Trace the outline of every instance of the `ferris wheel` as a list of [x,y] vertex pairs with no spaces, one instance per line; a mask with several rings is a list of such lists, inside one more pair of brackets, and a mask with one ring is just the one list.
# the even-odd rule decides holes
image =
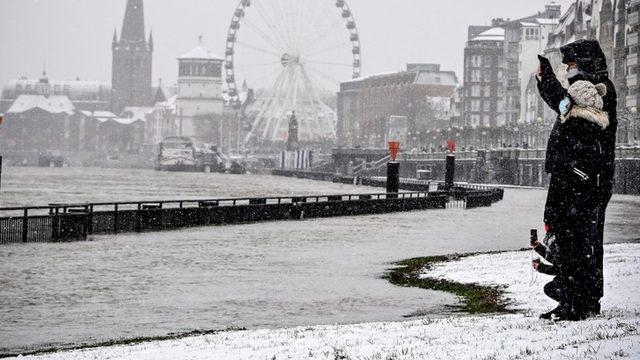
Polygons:
[[335,139],[336,118],[335,96],[341,82],[360,77],[361,71],[361,55],[360,38],[352,12],[344,0],[241,0],[234,13],[227,35],[225,55],[225,70],[227,90],[232,100],[239,100],[249,88],[253,89],[255,100],[247,111],[252,123],[251,129],[244,142],[250,144],[270,144],[287,141],[289,116],[295,112],[299,127],[299,138],[302,143],[331,142]]

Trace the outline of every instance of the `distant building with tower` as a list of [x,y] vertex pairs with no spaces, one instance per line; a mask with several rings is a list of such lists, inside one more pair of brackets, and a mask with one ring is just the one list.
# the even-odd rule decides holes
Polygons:
[[119,40],[115,30],[112,43],[113,62],[112,67],[112,86],[111,111],[118,114],[127,106],[152,106],[153,95],[152,86],[152,72],[153,38],[151,33],[147,41],[145,30],[144,11],[143,0],[128,0],[122,29]]
[[188,52],[178,58],[178,91],[176,101],[176,107],[178,126],[178,135],[192,137],[202,142],[218,142],[220,136],[221,118],[224,111],[224,106],[222,76],[222,67],[223,59],[212,52],[202,44],[202,38],[200,44]]
[[8,82],[2,89],[0,100],[0,114],[5,114],[0,133],[0,146],[9,162],[33,164],[39,153],[58,152],[72,163],[86,163],[87,159],[123,158],[125,154],[152,159],[159,143],[168,137],[178,135],[192,137],[197,142],[217,145],[225,153],[239,153],[243,146],[242,140],[246,135],[244,110],[253,99],[252,92],[245,86],[237,98],[242,101],[232,101],[223,91],[222,67],[223,59],[210,51],[202,43],[178,58],[178,80],[175,86],[163,86],[161,78],[156,86],[152,86],[152,73],[154,42],[153,35],[145,33],[144,0],[127,0],[123,23],[120,33],[115,29],[111,43],[112,53],[112,83],[80,80],[52,80],[43,69],[42,77],[34,79],[23,77]]

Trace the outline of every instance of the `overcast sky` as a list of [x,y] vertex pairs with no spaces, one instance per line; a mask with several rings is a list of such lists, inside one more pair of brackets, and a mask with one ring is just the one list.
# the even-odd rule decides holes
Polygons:
[[[45,63],[50,78],[61,79],[79,78],[111,82],[111,41],[114,28],[121,30],[126,0],[0,0],[0,49],[0,84],[20,76],[38,77]],[[489,24],[492,17],[518,18],[543,10],[548,1],[532,0],[348,0],[358,25],[362,42],[364,74],[400,70],[408,62],[430,62],[442,64],[443,69],[454,70],[462,77],[462,59],[467,27],[471,24]],[[147,31],[152,28],[155,42],[154,63],[154,85],[161,76],[166,83],[175,84],[177,70],[176,57],[196,46],[198,35],[203,35],[205,44],[218,54],[224,53],[224,43],[231,16],[239,0],[145,0],[145,6]],[[556,0],[565,10],[572,0]]]

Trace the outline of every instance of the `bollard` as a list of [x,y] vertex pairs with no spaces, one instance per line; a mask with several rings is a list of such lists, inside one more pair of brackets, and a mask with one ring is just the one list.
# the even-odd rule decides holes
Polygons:
[[396,141],[388,141],[389,148],[390,160],[387,164],[387,178],[386,185],[387,195],[387,199],[398,198],[399,187],[400,183],[400,175],[399,168],[400,164],[396,160],[397,156],[400,151],[400,142]]
[[455,155],[451,153],[447,155],[446,159],[446,163],[445,186],[445,190],[450,191],[453,189],[454,182],[455,168]]
[[113,227],[114,234],[118,234],[119,230],[118,205],[119,204],[115,204],[114,206],[114,210]]
[[22,241],[23,243],[27,243],[28,241],[28,225],[29,219],[28,214],[28,210],[26,207],[24,210],[22,226]]
[[451,140],[447,140],[447,147],[448,151],[446,159],[445,172],[446,170],[445,177],[445,191],[451,191],[454,185],[455,165],[455,157],[454,152],[455,154],[456,145],[455,141]]
[[400,174],[399,170],[400,166],[399,162],[393,161],[387,162],[387,179],[386,186],[387,198],[398,198],[397,193],[399,192],[400,178]]

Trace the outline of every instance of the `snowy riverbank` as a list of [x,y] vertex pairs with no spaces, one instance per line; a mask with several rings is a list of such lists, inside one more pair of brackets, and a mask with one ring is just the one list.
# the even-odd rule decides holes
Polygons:
[[49,354],[34,358],[45,359],[261,359],[443,359],[594,358],[640,358],[640,244],[606,245],[605,266],[606,287],[602,315],[586,321],[554,323],[537,319],[537,314],[552,307],[554,303],[546,299],[540,290],[548,278],[542,274],[532,278],[529,268],[530,256],[528,252],[515,252],[467,257],[460,260],[436,265],[422,276],[440,277],[459,282],[477,282],[484,285],[502,285],[511,301],[511,308],[519,311],[515,314],[483,316],[452,316],[444,318],[430,318],[401,322],[368,323],[352,325],[302,327],[286,329],[241,331],[125,346],[117,346]]

